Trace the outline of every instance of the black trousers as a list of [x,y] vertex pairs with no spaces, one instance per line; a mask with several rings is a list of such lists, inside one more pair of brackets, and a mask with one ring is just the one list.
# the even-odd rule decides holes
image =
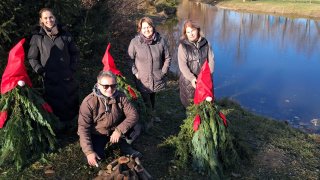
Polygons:
[[155,94],[157,93],[142,93],[141,91],[141,95],[145,104],[147,108],[151,109],[153,111],[155,107]]
[[[91,137],[93,149],[98,156],[102,159],[104,159],[106,158],[105,154],[104,149],[106,145],[110,140],[110,136],[104,135],[96,135],[92,134]],[[126,134],[120,136],[120,139],[128,139],[133,141],[134,140],[140,135],[142,126],[141,123],[137,123],[134,127],[129,130]],[[87,163],[87,159],[85,155],[85,160]]]

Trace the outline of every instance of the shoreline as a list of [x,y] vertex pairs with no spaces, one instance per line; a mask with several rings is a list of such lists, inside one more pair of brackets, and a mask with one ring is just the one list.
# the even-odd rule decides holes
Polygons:
[[203,2],[205,1],[201,0],[197,2],[208,4],[224,9],[238,12],[247,13],[264,14],[280,16],[296,19],[294,18],[301,18],[313,20],[320,21],[320,4],[310,3],[304,3],[284,2],[284,3],[264,1],[251,1],[243,2],[239,0],[223,1]]

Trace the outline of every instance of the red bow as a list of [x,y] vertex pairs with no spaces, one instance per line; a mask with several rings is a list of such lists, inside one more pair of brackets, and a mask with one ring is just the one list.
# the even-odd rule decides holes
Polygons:
[[193,127],[194,131],[197,131],[198,129],[198,127],[200,123],[200,119],[199,114],[198,114],[195,119],[193,123]]
[[136,99],[137,99],[136,95],[132,89],[128,86],[128,90],[132,96]]
[[225,127],[227,127],[226,119],[224,115],[220,112],[219,111],[220,114],[220,116],[223,120],[223,124],[224,122]]
[[2,128],[4,124],[7,119],[7,111],[4,111],[0,113],[0,128]]
[[49,105],[45,103],[43,104],[42,105],[45,110],[51,112],[49,113],[53,113],[53,111],[50,105]]

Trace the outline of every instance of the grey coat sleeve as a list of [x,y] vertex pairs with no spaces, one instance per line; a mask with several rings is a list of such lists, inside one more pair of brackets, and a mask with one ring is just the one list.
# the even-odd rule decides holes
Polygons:
[[178,50],[178,62],[179,68],[184,77],[191,82],[194,79],[196,79],[195,75],[191,72],[187,64],[188,58],[187,52],[185,48],[180,44]]
[[214,54],[210,43],[208,42],[209,47],[208,56],[208,62],[211,74],[212,73],[214,72],[215,61],[214,60]]
[[163,44],[164,44],[163,47],[164,64],[162,68],[162,72],[163,74],[167,74],[167,73],[169,70],[171,63],[171,57],[168,46],[167,45],[166,41],[162,38]]
[[127,55],[127,61],[129,68],[133,74],[139,73],[138,72],[138,70],[135,65],[136,49],[135,51],[134,44],[135,39],[136,38],[132,39],[129,45]]

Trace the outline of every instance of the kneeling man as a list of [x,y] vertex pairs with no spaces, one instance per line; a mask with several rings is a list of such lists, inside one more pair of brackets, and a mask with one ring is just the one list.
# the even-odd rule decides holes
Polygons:
[[78,134],[80,138],[80,144],[87,160],[88,164],[93,166],[97,164],[97,159],[104,159],[105,157],[104,149],[108,141],[112,143],[119,143],[121,153],[125,155],[129,155],[133,157],[142,157],[141,153],[132,149],[131,146],[132,141],[136,139],[139,135],[141,131],[141,125],[138,121],[138,115],[137,111],[123,92],[116,89],[116,75],[110,71],[101,71],[97,78],[97,83],[94,87],[93,92],[86,97],[83,101],[80,108],[78,122]]

